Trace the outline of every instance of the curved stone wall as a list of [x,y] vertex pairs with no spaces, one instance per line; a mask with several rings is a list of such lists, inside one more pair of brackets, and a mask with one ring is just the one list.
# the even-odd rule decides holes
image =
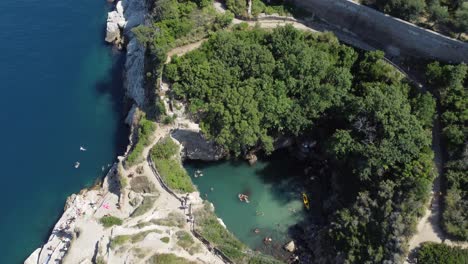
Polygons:
[[302,7],[316,16],[340,29],[373,46],[384,51],[391,56],[408,55],[457,63],[464,62],[468,62],[468,44],[439,34],[430,30],[424,29],[407,22],[382,13],[370,8],[358,4],[349,0],[292,0],[295,5]]

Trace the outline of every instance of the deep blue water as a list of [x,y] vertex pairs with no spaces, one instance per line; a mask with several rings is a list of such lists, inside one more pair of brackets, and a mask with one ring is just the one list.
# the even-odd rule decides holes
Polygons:
[[[106,13],[110,7],[105,0],[0,0],[0,7],[0,127],[1,150],[0,155],[1,183],[0,200],[0,263],[22,263],[29,254],[43,243],[62,210],[67,196],[94,182],[96,178],[102,175],[101,166],[113,162],[118,154],[122,154],[126,141],[127,129],[123,124],[123,95],[121,73],[122,57],[104,43]],[[79,170],[72,167],[76,161],[82,162]],[[80,145],[86,146],[89,151],[79,152]]]

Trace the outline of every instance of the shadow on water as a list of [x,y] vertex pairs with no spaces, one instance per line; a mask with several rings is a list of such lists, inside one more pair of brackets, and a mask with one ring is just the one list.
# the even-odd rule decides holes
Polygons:
[[[287,234],[289,238],[296,242],[296,247],[301,244],[306,243],[303,239],[305,233],[313,233],[316,229],[323,221],[322,211],[323,189],[319,180],[315,179],[313,180],[305,172],[307,164],[298,160],[286,149],[276,151],[271,155],[267,157],[263,156],[259,159],[265,162],[266,166],[256,171],[256,174],[267,184],[272,186],[273,197],[280,202],[285,205],[294,200],[302,200],[302,193],[306,193],[309,199],[310,205],[310,209],[306,210],[301,221],[288,228]],[[292,255],[283,249],[284,244],[273,243],[267,246],[263,245],[261,251],[269,254],[283,260],[287,259]]]
[[130,102],[129,104],[125,97],[124,78],[125,53],[112,49],[113,63],[112,67],[109,71],[109,78],[105,78],[96,82],[95,87],[99,95],[110,95],[111,103],[113,112],[118,114],[118,120],[116,129],[114,129],[115,133],[113,138],[115,139],[113,152],[117,155],[122,155],[125,151],[128,144],[129,127],[124,122],[127,113],[130,108]]
[[279,150],[268,156],[261,156],[260,161],[266,164],[263,168],[259,168],[255,172],[265,184],[271,185],[273,190],[275,199],[276,199],[283,204],[287,204],[293,200],[302,199],[301,193],[304,191],[303,180],[304,182],[303,164],[296,160],[294,160],[286,150]]

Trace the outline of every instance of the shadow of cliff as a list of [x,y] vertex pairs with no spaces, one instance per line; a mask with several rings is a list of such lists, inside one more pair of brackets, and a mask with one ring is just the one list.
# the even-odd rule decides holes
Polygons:
[[113,58],[113,63],[111,69],[109,69],[109,73],[105,75],[106,77],[96,82],[95,87],[99,95],[109,95],[113,112],[117,113],[118,119],[115,129],[113,129],[114,133],[113,138],[115,139],[113,153],[114,156],[121,155],[125,152],[128,142],[129,128],[125,123],[125,118],[132,104],[125,97],[124,77],[125,53],[114,50],[111,50]]

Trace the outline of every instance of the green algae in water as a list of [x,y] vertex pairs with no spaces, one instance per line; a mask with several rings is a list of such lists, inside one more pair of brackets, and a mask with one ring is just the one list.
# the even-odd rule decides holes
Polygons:
[[[244,161],[200,162],[188,162],[184,165],[201,194],[201,196],[214,204],[217,216],[221,218],[229,230],[252,249],[258,249],[266,253],[270,253],[290,240],[289,232],[290,228],[304,219],[306,214],[302,201],[303,181],[303,168],[283,152],[275,154],[267,159],[262,159],[252,166]],[[241,193],[249,195],[250,203],[241,202],[237,196]],[[262,240],[266,237],[271,237],[274,242],[269,246],[265,246]],[[196,170],[201,170],[203,175],[195,178]],[[258,228],[260,232],[257,234],[253,231]],[[313,197],[309,197],[313,204]]]

